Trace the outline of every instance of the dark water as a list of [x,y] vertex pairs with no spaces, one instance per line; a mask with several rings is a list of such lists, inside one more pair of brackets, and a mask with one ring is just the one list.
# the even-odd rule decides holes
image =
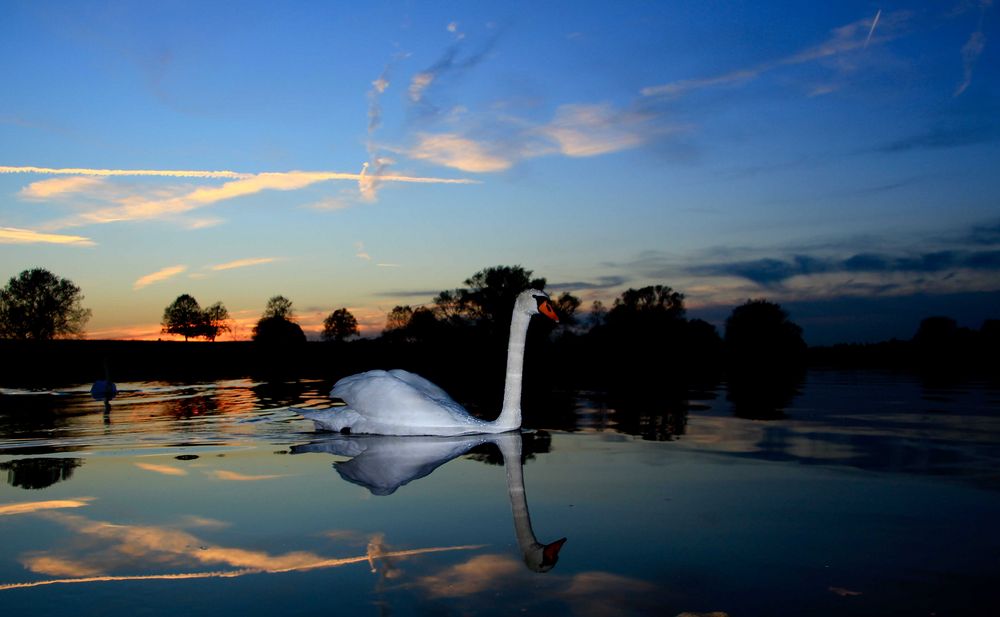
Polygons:
[[6,615],[261,614],[407,615],[424,614],[670,615],[717,611],[733,615],[991,615],[1000,604],[1000,390],[978,383],[931,387],[907,376],[872,373],[812,373],[795,390],[774,397],[787,405],[758,416],[722,387],[692,393],[684,406],[645,396],[646,406],[590,393],[571,393],[569,410],[525,433],[486,439],[361,438],[318,434],[287,406],[324,404],[330,383],[257,384],[239,381],[192,385],[123,383],[109,410],[90,397],[89,385],[55,392],[0,391],[0,567],[0,612]]

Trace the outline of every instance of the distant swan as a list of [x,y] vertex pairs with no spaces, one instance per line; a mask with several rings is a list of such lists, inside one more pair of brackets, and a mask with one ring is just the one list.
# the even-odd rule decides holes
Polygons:
[[386,435],[415,435],[448,436],[484,433],[499,433],[518,429],[521,425],[520,401],[525,340],[531,316],[539,313],[555,321],[559,320],[546,293],[532,289],[520,293],[515,302],[511,324],[503,405],[499,417],[491,422],[475,418],[440,388],[423,377],[404,370],[375,370],[346,377],[336,382],[329,396],[345,401],[346,406],[314,410],[296,409],[299,413],[313,421],[317,429],[343,432]]

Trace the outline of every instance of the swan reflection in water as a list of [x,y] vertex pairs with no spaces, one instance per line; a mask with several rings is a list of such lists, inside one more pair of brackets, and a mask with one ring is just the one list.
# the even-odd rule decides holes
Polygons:
[[293,447],[291,453],[326,452],[336,455],[351,457],[350,460],[334,463],[334,467],[344,480],[366,487],[374,495],[389,495],[405,484],[428,475],[442,465],[480,445],[489,443],[496,444],[503,457],[508,490],[517,541],[527,567],[536,572],[546,572],[554,568],[566,537],[545,545],[538,541],[532,528],[524,487],[522,463],[522,436],[518,431],[499,434],[484,434],[452,437],[332,435],[327,439]]

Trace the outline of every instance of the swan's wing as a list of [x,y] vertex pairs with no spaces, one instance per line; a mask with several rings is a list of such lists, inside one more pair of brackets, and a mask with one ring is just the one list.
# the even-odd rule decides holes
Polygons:
[[362,418],[357,412],[350,408],[345,406],[338,406],[324,409],[312,409],[292,408],[302,416],[313,421],[317,429],[338,432],[350,428]]
[[439,388],[419,376],[403,371],[388,372],[377,370],[346,377],[337,382],[331,392],[331,396],[344,400],[350,408],[360,416],[359,421],[350,427],[352,432],[400,435],[417,434],[455,434],[463,432],[476,432],[482,421],[470,417],[467,411]]
[[441,388],[427,379],[417,374],[401,369],[388,370],[388,374],[418,390],[430,399],[443,402],[447,401],[454,403],[454,400]]

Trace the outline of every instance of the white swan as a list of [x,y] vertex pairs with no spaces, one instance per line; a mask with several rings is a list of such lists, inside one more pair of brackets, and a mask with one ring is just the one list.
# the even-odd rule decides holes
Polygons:
[[515,301],[510,332],[503,406],[499,417],[491,422],[475,418],[439,387],[422,377],[404,370],[375,370],[346,377],[338,381],[329,395],[344,401],[346,406],[314,410],[296,409],[302,416],[312,419],[317,429],[343,432],[388,435],[422,435],[445,436],[485,433],[499,433],[521,428],[520,401],[525,340],[531,316],[539,313],[554,320],[559,321],[547,293],[532,289],[520,293]]

